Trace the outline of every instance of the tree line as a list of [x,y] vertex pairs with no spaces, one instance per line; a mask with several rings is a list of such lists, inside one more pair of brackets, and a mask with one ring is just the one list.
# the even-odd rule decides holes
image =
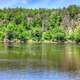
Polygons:
[[80,21],[79,23],[80,19],[80,7],[79,7],[75,5],[71,5],[67,8],[59,9],[47,9],[43,8],[37,9],[33,9],[17,8],[8,8],[0,9],[0,41],[2,41],[6,40],[6,39],[10,41],[17,40],[23,41],[25,42],[29,40],[36,41],[59,41],[63,42],[69,40],[73,41],[80,42]]

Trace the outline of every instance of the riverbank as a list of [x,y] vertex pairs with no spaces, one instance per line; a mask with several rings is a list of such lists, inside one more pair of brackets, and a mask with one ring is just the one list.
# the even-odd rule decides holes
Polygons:
[[80,44],[80,42],[78,43],[75,42],[77,41],[66,40],[68,41],[50,41],[46,40],[42,41],[35,41],[31,40],[23,41],[18,40],[14,39],[16,40],[8,40],[0,41],[0,43],[6,43],[4,44],[9,43],[13,43],[18,44],[22,43],[20,44],[25,43],[30,43],[28,44],[35,43],[47,43],[60,44]]

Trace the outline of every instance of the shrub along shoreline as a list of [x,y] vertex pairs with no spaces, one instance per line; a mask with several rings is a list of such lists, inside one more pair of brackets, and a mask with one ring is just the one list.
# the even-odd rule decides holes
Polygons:
[[[2,38],[4,39],[0,41],[6,43],[7,43],[11,42],[9,43],[80,43],[80,26],[77,26],[74,30],[74,31],[66,35],[65,33],[60,27],[56,28],[55,28],[50,32],[49,33],[47,32],[40,33],[37,31],[35,36],[34,37],[30,39],[26,38],[27,37],[29,36],[27,35],[26,34],[21,36],[21,38],[15,39],[13,36],[15,35],[11,33],[12,32],[8,33],[8,35],[4,38]],[[21,34],[20,32],[19,36]],[[23,31],[23,33],[24,33],[24,32]]]
[[9,41],[11,40],[8,40],[4,41],[0,41],[0,43],[9,44],[9,43],[14,44],[22,44],[29,43],[27,44],[40,43],[44,43],[42,44],[46,43],[57,44],[80,44],[80,42],[77,43],[76,41],[66,40],[68,41],[47,41],[49,40],[41,41],[35,41],[31,40],[23,41],[17,40],[13,40]]

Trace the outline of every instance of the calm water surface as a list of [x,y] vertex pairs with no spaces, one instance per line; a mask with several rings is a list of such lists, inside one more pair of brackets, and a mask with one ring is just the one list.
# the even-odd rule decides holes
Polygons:
[[68,44],[69,45],[59,44],[23,44],[17,45],[7,44],[5,45],[0,43],[0,80],[80,80],[80,45],[70,45]]

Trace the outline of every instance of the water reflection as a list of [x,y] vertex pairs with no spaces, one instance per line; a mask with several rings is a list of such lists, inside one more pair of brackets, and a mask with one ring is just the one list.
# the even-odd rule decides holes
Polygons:
[[[1,51],[0,56],[1,54],[0,59],[5,59],[2,61],[9,61],[10,58],[10,61],[15,61],[13,62],[18,61],[20,61],[20,63],[24,61],[24,63],[27,62],[25,63],[32,62],[30,63],[41,68],[41,66],[46,68],[47,67],[52,68],[56,68],[62,70],[70,70],[68,71],[73,70],[73,71],[75,70],[79,70],[80,68],[80,62],[79,64],[80,56],[80,46],[78,45],[64,45],[48,44],[28,44],[24,45],[26,44],[18,45],[14,45],[10,44],[8,45],[4,46],[6,45],[0,46],[0,50],[1,48],[0,52]],[[5,55],[4,53],[5,51]],[[18,63],[19,65],[19,62]]]
[[[74,77],[75,75],[75,78],[79,78],[80,80],[79,74],[80,76],[80,61],[79,63],[80,59],[80,45],[73,45],[67,44],[69,45],[59,44],[41,44],[35,43],[37,44],[23,44],[15,45],[11,44],[5,45],[1,44],[0,47],[0,74],[1,74],[3,70],[5,72],[3,73],[8,75],[8,73],[6,73],[6,71],[10,71],[12,77],[14,77],[13,80],[15,79],[14,74],[12,74],[15,70],[15,72],[20,75],[24,75],[26,77],[25,79],[21,78],[21,79],[22,80],[26,80],[26,78],[29,78],[29,80],[77,80],[78,79],[74,79]],[[34,77],[35,76],[38,78],[33,78],[31,79],[30,76]],[[6,80],[10,80],[9,78]],[[18,79],[16,80],[20,80],[20,78]],[[28,76],[25,75],[27,74]],[[5,76],[7,75],[3,75]],[[23,74],[20,74],[21,73]],[[41,78],[42,76],[42,79]]]

